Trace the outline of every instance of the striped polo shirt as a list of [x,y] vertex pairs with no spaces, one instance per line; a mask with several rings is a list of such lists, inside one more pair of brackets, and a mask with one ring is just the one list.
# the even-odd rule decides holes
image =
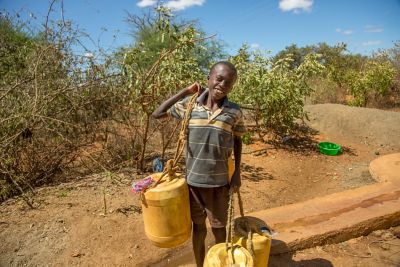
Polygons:
[[[187,184],[199,187],[217,187],[226,185],[228,182],[228,158],[233,152],[233,136],[242,136],[246,131],[243,120],[243,114],[239,106],[225,98],[221,108],[212,113],[210,109],[203,105],[208,95],[208,88],[197,98],[191,113],[188,128],[188,140],[186,148],[186,170]],[[191,96],[187,96],[173,105],[168,111],[169,115],[175,118],[183,120],[186,108]]]

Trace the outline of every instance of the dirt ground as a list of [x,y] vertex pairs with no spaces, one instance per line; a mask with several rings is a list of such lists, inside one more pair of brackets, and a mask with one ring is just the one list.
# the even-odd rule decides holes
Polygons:
[[[70,182],[38,189],[35,199],[36,209],[29,208],[21,198],[14,198],[0,204],[0,266],[170,266],[182,252],[190,250],[190,241],[186,242],[183,246],[173,249],[162,249],[154,247],[146,238],[144,234],[139,197],[130,192],[130,183],[134,177],[128,168],[115,177],[100,174],[79,178]],[[289,136],[280,141],[264,143],[257,141],[253,144],[243,146],[243,184],[241,189],[245,212],[250,212],[293,203],[369,184],[374,182],[368,171],[368,163],[378,156],[400,151],[400,113],[377,110],[352,109],[349,114],[347,106],[314,105],[306,108],[311,112],[309,125],[313,128],[298,136]],[[270,258],[270,266],[400,266],[400,226],[373,232],[369,235],[341,243],[312,248]],[[320,154],[317,149],[318,141],[334,141],[342,146],[342,153],[337,156],[328,156]],[[189,259],[180,261],[185,264],[193,262]]]

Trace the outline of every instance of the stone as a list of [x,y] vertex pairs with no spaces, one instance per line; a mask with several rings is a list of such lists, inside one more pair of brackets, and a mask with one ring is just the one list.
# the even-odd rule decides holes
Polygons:
[[392,228],[391,230],[393,235],[397,237],[398,238],[400,238],[400,227],[396,227],[398,228]]
[[390,232],[389,231],[385,231],[381,236],[382,239],[386,240],[390,240],[394,239],[394,235]]
[[374,231],[371,235],[375,236],[376,237],[381,237],[383,233],[383,231],[381,230],[376,230],[378,231]]
[[357,243],[358,241],[358,239],[351,239],[346,242],[350,245],[353,245]]

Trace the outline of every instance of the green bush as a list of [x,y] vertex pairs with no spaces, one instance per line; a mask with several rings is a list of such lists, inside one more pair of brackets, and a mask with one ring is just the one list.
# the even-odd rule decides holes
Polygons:
[[306,115],[303,109],[305,97],[311,95],[312,89],[307,82],[309,78],[321,72],[323,67],[318,61],[318,56],[314,54],[307,55],[304,60],[297,68],[293,68],[291,64],[293,59],[288,55],[274,62],[264,53],[257,51],[249,52],[247,46],[243,46],[239,51],[238,55],[234,56],[231,60],[236,66],[238,70],[238,80],[231,94],[232,99],[244,107],[249,107],[253,110],[252,114],[256,124],[264,128],[271,129],[277,133],[285,134],[293,130],[295,119],[304,119]]
[[309,98],[307,98],[307,104],[312,104],[333,103],[343,103],[345,96],[345,89],[338,86],[338,84],[329,78],[321,76],[317,76],[310,79],[308,82],[313,90]]
[[384,96],[388,94],[391,85],[393,84],[396,72],[391,63],[387,61],[383,62],[379,62],[374,60],[370,60],[362,67],[361,71],[353,70],[349,71],[346,78],[346,82],[349,88],[349,91],[354,98],[354,100],[349,104],[357,106],[366,106],[371,97],[378,96]]
[[247,145],[251,144],[252,142],[252,133],[248,131],[248,132],[245,133],[242,137],[242,142]]

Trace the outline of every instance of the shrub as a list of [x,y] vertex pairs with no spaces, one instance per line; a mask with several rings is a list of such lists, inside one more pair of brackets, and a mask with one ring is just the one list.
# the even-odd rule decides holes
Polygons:
[[366,106],[368,102],[371,97],[380,96],[384,96],[388,94],[390,87],[394,81],[395,74],[396,72],[391,63],[387,61],[383,62],[379,62],[374,60],[370,60],[362,67],[361,71],[352,70],[348,72],[346,82],[349,87],[349,91],[354,98],[354,100],[349,104],[357,106]]
[[307,80],[314,75],[321,72],[323,67],[318,61],[318,56],[314,54],[307,55],[302,63],[296,68],[292,68],[291,63],[293,59],[288,55],[280,59],[273,63],[265,54],[259,51],[249,52],[247,45],[240,49],[238,54],[231,59],[238,69],[238,81],[231,95],[234,100],[245,108],[249,107],[253,110],[252,114],[256,124],[260,127],[271,129],[278,133],[285,134],[289,132],[293,129],[296,119],[303,119],[306,115],[303,109],[305,97],[310,95],[312,88],[308,85]]
[[[102,129],[101,121],[112,116],[116,106],[123,104],[123,97],[122,92],[116,93],[120,88],[114,87],[117,77],[109,74],[105,66],[108,62],[97,64],[88,59],[74,55],[71,49],[71,44],[76,41],[76,32],[68,22],[48,22],[48,28],[33,35],[28,35],[10,18],[2,17],[0,21],[1,43],[0,53],[7,56],[0,57],[1,88],[0,103],[0,172],[0,201],[16,193],[23,194],[27,200],[27,194],[36,186],[52,182],[57,174],[68,169],[78,156],[82,158],[82,150],[95,141],[98,130]],[[95,158],[93,154],[89,157]]]

